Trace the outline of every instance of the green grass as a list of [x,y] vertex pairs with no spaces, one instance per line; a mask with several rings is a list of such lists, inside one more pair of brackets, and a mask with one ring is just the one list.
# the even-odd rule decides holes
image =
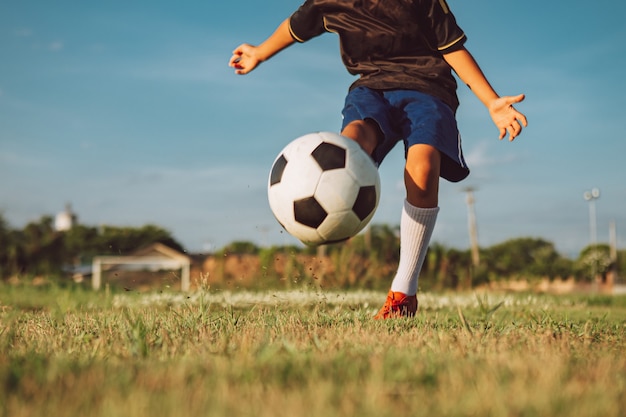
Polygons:
[[77,288],[0,286],[0,416],[255,416],[388,416],[409,415],[450,416],[622,416],[626,407],[626,297],[445,294],[420,294],[420,314],[413,320],[372,321],[371,317],[384,298],[385,293],[301,291],[257,293],[202,292],[190,294],[95,293]]

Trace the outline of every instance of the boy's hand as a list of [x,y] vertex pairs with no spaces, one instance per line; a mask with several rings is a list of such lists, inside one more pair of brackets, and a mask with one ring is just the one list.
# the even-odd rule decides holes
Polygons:
[[229,62],[229,66],[235,68],[235,74],[246,74],[255,69],[262,60],[257,57],[257,47],[249,44],[242,44],[235,49]]
[[524,100],[524,93],[517,96],[509,96],[501,97],[492,101],[488,107],[488,109],[493,121],[500,132],[499,139],[503,139],[508,131],[509,137],[509,141],[513,141],[521,132],[523,127],[527,127],[527,120],[524,114],[516,110],[513,106],[514,103],[518,103]]
[[235,68],[235,74],[246,74],[253,70],[262,62],[267,60],[280,51],[294,43],[295,41],[290,32],[290,19],[286,18],[278,27],[273,34],[258,46],[251,45],[245,43],[239,46],[233,51],[233,55],[229,62],[229,66]]

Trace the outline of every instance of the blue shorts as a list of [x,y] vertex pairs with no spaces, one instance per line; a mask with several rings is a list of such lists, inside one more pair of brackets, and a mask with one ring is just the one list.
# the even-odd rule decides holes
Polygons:
[[461,140],[453,110],[441,100],[430,95],[412,90],[374,90],[363,86],[355,88],[348,93],[343,111],[343,122],[342,131],[351,121],[371,119],[377,123],[384,136],[383,141],[379,143],[372,156],[378,166],[384,158],[401,139],[404,143],[406,153],[409,147],[416,144],[428,144],[438,149],[442,156],[440,176],[448,181],[459,182],[470,174],[463,156]]

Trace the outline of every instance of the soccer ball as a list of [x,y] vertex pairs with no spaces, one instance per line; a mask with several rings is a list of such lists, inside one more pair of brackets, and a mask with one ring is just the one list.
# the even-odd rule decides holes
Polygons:
[[269,204],[273,214],[286,231],[307,245],[317,245],[342,241],[354,236],[366,226],[373,216],[378,205],[380,194],[380,181],[377,168],[371,159],[355,141],[335,133],[327,132],[319,132],[305,135],[290,142],[279,154],[274,162],[269,176],[268,191]]

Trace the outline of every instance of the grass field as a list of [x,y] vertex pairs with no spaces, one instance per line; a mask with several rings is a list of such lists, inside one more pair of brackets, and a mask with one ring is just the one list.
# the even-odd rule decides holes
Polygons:
[[414,320],[372,321],[371,317],[386,295],[382,293],[307,291],[275,292],[199,292],[188,295],[169,293],[112,293],[53,287],[12,286],[0,284],[0,415],[9,417],[36,416],[363,416],[623,416],[626,408],[626,297],[483,294],[420,294],[420,313]]

